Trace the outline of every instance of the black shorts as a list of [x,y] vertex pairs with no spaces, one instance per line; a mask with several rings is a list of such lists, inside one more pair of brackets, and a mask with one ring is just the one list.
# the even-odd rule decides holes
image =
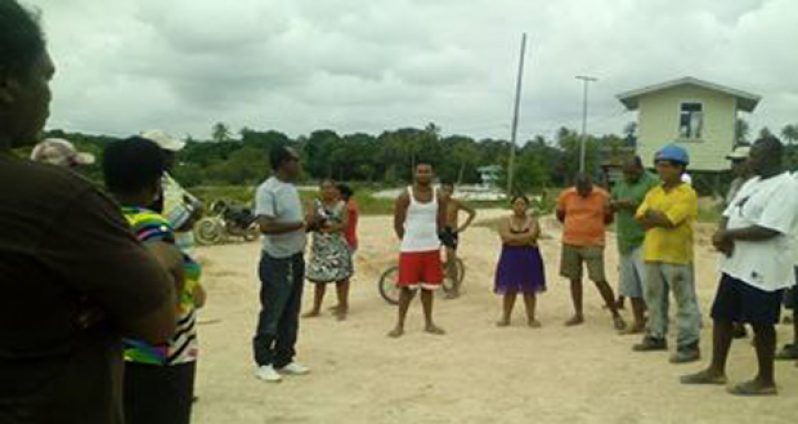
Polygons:
[[711,315],[714,320],[732,322],[739,322],[753,324],[777,324],[780,319],[781,305],[784,289],[771,292],[764,291],[723,273],[712,308]]
[[124,378],[124,400],[125,420],[126,424],[188,424],[190,420],[194,392],[195,362],[169,366],[160,366],[126,362]]
[[456,250],[458,246],[459,240],[459,235],[451,226],[446,226],[439,235],[440,242],[446,247]]
[[[795,311],[798,310],[798,286],[793,286],[785,291],[783,299],[785,308]],[[795,268],[796,277],[796,281],[798,281],[798,267]]]

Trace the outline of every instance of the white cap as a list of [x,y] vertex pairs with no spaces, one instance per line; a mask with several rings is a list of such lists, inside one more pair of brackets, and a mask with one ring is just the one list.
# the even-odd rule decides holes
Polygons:
[[95,161],[95,157],[92,153],[79,152],[72,143],[64,139],[52,138],[48,138],[37,144],[32,151],[30,156],[31,160],[38,162],[46,163],[58,166],[67,166],[92,165]]
[[185,147],[185,142],[172,136],[161,130],[150,130],[141,133],[141,137],[145,138],[154,142],[162,149],[168,151],[177,152],[181,150]]
[[750,153],[750,146],[739,146],[734,148],[730,154],[726,156],[726,159],[734,161],[739,160],[744,160],[748,158]]

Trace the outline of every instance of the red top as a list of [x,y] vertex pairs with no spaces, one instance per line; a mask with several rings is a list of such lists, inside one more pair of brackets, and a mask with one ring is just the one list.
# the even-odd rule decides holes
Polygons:
[[356,250],[358,246],[357,231],[357,226],[359,214],[358,206],[354,199],[350,199],[347,205],[348,220],[348,224],[344,232],[345,238],[347,242],[352,250]]

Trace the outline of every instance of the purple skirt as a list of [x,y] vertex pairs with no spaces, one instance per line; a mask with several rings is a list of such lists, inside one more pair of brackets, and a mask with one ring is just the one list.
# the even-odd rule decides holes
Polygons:
[[503,245],[495,275],[495,293],[502,295],[509,293],[534,294],[546,291],[545,274],[542,258],[538,247],[532,246],[511,246]]

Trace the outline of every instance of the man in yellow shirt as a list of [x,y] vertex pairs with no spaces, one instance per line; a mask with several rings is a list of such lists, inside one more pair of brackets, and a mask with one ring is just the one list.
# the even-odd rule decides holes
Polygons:
[[670,359],[671,363],[681,363],[694,361],[700,358],[699,344],[700,330],[702,323],[694,283],[693,260],[693,224],[697,216],[697,194],[690,185],[682,182],[681,177],[689,163],[689,157],[686,150],[672,143],[655,154],[655,166],[662,182],[648,193],[636,213],[635,218],[646,230],[642,256],[646,266],[646,300],[649,310],[649,321],[645,337],[641,343],[634,346],[634,351],[648,351],[667,350],[666,340],[668,321],[668,290],[673,291],[678,310],[676,317],[678,330],[677,349]]

